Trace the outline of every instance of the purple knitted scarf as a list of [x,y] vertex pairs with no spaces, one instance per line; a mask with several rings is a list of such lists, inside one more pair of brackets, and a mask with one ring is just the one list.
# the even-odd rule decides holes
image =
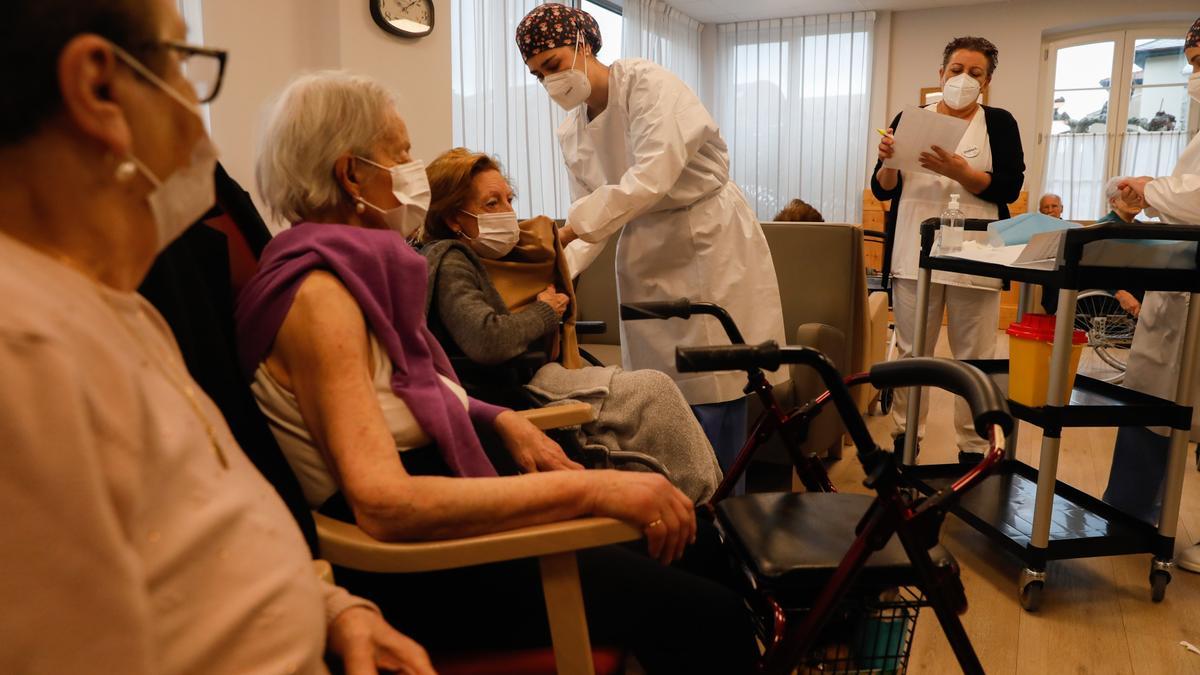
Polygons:
[[[436,442],[448,466],[457,477],[496,476],[495,470],[482,449],[468,413],[458,398],[440,381],[439,374],[457,382],[447,356],[426,325],[424,309],[427,280],[426,261],[395,232],[332,224],[300,223],[277,235],[264,249],[258,271],[239,295],[235,314],[241,366],[249,377],[267,356],[303,280],[310,271],[321,269],[335,274],[357,302],[371,330],[383,346],[393,364],[392,391],[405,402],[424,432]],[[471,399],[472,407],[487,405]]]

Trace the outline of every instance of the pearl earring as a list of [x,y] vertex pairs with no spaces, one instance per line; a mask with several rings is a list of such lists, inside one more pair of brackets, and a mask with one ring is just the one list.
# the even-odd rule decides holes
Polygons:
[[136,174],[137,170],[135,163],[130,160],[126,160],[118,164],[115,171],[114,176],[117,182],[122,183],[128,182]]
[[360,214],[364,213],[366,208],[364,203],[361,200],[356,203],[355,209],[356,213]]

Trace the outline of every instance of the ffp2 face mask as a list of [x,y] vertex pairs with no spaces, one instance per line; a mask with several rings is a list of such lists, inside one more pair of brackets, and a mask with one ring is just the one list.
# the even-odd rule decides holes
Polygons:
[[978,99],[981,89],[979,81],[965,73],[961,73],[948,79],[943,86],[943,100],[951,109],[962,110]]

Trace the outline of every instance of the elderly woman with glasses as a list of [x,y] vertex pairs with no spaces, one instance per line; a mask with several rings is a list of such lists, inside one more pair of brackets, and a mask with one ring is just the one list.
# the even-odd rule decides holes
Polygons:
[[[408,130],[390,93],[374,79],[326,71],[299,78],[284,91],[271,112],[258,159],[259,189],[272,212],[293,223],[265,248],[259,270],[239,296],[237,311],[241,357],[256,397],[314,509],[352,521],[377,539],[399,541],[468,536],[589,515],[610,516],[635,525],[646,533],[650,556],[620,546],[595,549],[579,554],[583,592],[593,641],[631,648],[648,672],[745,672],[753,658],[754,640],[743,604],[735,592],[681,568],[698,563],[695,516],[689,499],[658,474],[579,470],[549,438],[514,413],[467,397],[425,322],[426,261],[406,243],[430,206],[424,166],[412,157]],[[378,602],[390,619],[430,647],[458,649],[549,645],[536,562],[527,560],[432,573],[397,575],[338,572],[338,581]],[[526,473],[498,476],[483,446],[496,437]]]
[[[220,413],[193,381],[161,316],[135,291],[157,254],[212,205],[215,156],[196,104],[219,90],[221,53],[181,43],[186,26],[170,0],[39,0],[8,5],[0,29],[0,79],[16,104],[0,107],[0,289],[6,307],[0,314],[0,508],[6,521],[0,533],[0,593],[6,605],[0,620],[0,673],[325,673],[325,646],[345,657],[347,672],[374,672],[375,667],[433,673],[423,649],[386,625],[373,605],[317,579],[303,538],[283,503],[242,452]],[[214,62],[211,70],[189,67],[196,58]]]

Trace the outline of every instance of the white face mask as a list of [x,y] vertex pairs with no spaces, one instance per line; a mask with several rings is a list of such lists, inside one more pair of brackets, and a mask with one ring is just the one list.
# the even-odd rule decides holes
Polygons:
[[961,110],[969,106],[978,99],[981,89],[979,81],[965,73],[961,73],[948,79],[943,86],[943,101],[951,108],[955,110]]
[[508,254],[515,246],[519,239],[520,232],[516,213],[511,211],[492,213],[473,214],[464,210],[462,212],[477,219],[478,233],[476,237],[471,237],[464,232],[460,233],[465,238],[469,240],[471,248],[482,257],[492,259],[499,259]]
[[576,41],[574,54],[571,68],[567,70],[547,76],[543,79],[542,83],[551,99],[565,110],[570,111],[583,104],[591,94],[591,86],[586,74],[587,70],[587,61],[585,56],[584,71],[575,70],[574,66],[578,58],[579,46],[582,36],[578,35]]
[[1190,97],[1196,102],[1200,103],[1200,72],[1196,72],[1189,77],[1187,85],[1187,90]]
[[424,164],[420,159],[390,167],[385,167],[365,157],[356,156],[361,160],[391,174],[394,195],[401,205],[391,209],[384,209],[375,205],[360,197],[359,202],[381,213],[387,227],[400,233],[406,239],[411,238],[423,224],[431,201],[431,192]]
[[[172,172],[165,180],[158,179],[140,159],[130,153],[128,158],[154,187],[147,200],[155,221],[157,234],[156,251],[161,252],[210,209],[215,202],[214,174],[217,162],[217,151],[205,132],[194,146],[189,164]],[[196,106],[120,47],[113,45],[114,52],[130,67],[196,116],[202,125],[202,115]]]

